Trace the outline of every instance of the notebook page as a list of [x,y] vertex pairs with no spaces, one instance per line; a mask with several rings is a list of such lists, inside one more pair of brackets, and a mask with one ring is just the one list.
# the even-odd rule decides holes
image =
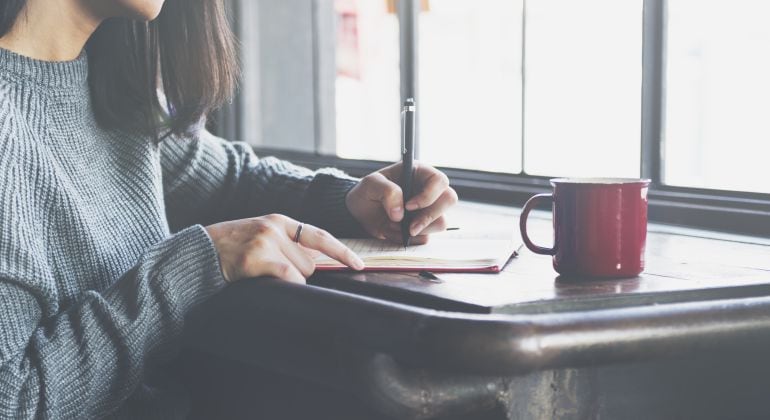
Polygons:
[[[402,262],[406,265],[417,263],[448,265],[461,265],[465,264],[473,266],[486,265],[492,265],[501,260],[505,261],[514,250],[513,245],[510,240],[490,239],[468,239],[447,237],[443,238],[432,237],[430,242],[424,245],[416,245],[405,248],[401,245],[386,241],[375,239],[341,239],[341,241],[355,252],[368,264],[374,264],[383,263],[389,265],[397,265],[398,262]],[[335,262],[323,256],[315,260],[318,265],[339,265]]]
[[[428,244],[411,246],[406,249],[397,243],[372,239],[340,239],[363,259],[367,267],[402,268],[406,267],[424,269],[442,268],[453,269],[488,267],[502,267],[511,255],[520,248],[521,243],[517,220],[513,211],[507,211],[500,213],[472,206],[457,205],[446,214],[450,226],[456,226],[460,229],[431,234]],[[340,264],[321,255],[316,261],[318,267],[341,268]]]

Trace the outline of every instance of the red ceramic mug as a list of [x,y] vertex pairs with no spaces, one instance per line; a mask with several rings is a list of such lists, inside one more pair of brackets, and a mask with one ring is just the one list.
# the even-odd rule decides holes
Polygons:
[[[553,256],[553,266],[558,273],[565,276],[615,278],[636,276],[644,270],[646,241],[649,180],[606,178],[563,178],[550,180],[554,190],[553,194],[540,194],[532,197],[525,205],[520,218],[520,229],[524,243],[534,253]],[[527,218],[534,206],[541,200],[550,200],[553,204],[554,248],[537,247],[530,239],[527,232]]]

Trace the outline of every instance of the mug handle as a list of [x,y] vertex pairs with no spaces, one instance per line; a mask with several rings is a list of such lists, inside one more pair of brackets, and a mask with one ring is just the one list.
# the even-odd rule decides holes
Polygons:
[[520,230],[523,241],[529,250],[536,254],[545,255],[555,255],[556,251],[556,248],[548,248],[535,245],[530,239],[527,230],[527,222],[529,214],[539,200],[547,199],[553,202],[553,194],[539,194],[530,198],[525,204],[520,217]]

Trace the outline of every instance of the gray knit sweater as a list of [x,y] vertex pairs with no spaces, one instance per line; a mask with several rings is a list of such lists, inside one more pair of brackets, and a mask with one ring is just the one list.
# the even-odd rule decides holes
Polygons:
[[87,80],[88,65],[85,54],[73,62],[55,63],[37,61],[0,49],[0,418],[95,418],[108,416],[136,418],[169,418],[185,416],[185,397],[171,377],[163,374],[162,364],[173,356],[187,311],[225,286],[214,245],[202,226],[220,221],[279,212],[342,234],[352,220],[343,202],[346,194],[356,181],[334,170],[313,172],[273,158],[258,159],[246,144],[226,142],[202,130],[185,138],[169,137],[159,145],[136,133],[103,130],[94,120]]

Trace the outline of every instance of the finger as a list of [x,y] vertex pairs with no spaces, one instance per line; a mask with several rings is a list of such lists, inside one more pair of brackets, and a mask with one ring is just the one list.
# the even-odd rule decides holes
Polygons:
[[370,234],[374,237],[378,239],[386,239],[385,235],[388,230],[397,230],[401,228],[399,222],[394,222],[387,220],[385,220],[376,227],[371,230]]
[[291,241],[285,240],[287,241],[282,241],[281,250],[285,256],[300,272],[306,279],[311,276],[315,270],[316,266],[312,257],[297,244]]
[[302,274],[292,263],[285,259],[277,259],[271,260],[264,261],[265,267],[265,274],[283,280],[298,284],[306,284],[305,278]]
[[[363,270],[364,264],[360,257],[332,235],[326,231],[309,224],[304,224],[299,239],[299,243],[305,247],[319,251],[328,256],[356,270]],[[287,231],[292,239],[296,231],[296,225],[291,234]]]
[[[448,224],[446,218],[442,215],[431,223],[421,231],[416,233],[416,235],[427,235],[446,231]],[[401,232],[401,224],[390,222],[377,231],[380,233],[376,236],[383,240],[386,232],[390,233],[395,232]],[[413,234],[410,230],[410,236]]]
[[428,235],[432,234],[446,231],[448,225],[444,216],[442,215],[437,219],[430,223],[429,225],[418,232],[416,232],[416,235]]
[[314,259],[323,256],[323,254],[319,251],[305,247],[300,244],[298,244],[299,248],[311,258]]
[[410,226],[410,234],[415,235],[421,232],[427,227],[440,218],[446,211],[450,207],[457,203],[458,199],[456,192],[451,188],[448,187],[431,206],[428,207],[413,216],[413,220]]
[[428,207],[432,205],[449,187],[449,179],[445,174],[430,166],[418,166],[415,171],[417,184],[421,186],[421,191],[406,203],[406,209],[411,211]]
[[381,173],[375,172],[364,178],[366,195],[368,199],[380,202],[385,212],[390,220],[398,222],[403,218],[404,211],[403,208],[403,193],[399,185],[390,180]]
[[[388,230],[383,233],[383,239],[393,243],[402,244],[402,239],[401,232],[396,230]],[[418,235],[410,237],[409,244],[412,245],[421,245],[426,244],[429,240],[429,235]]]
[[402,174],[402,168],[403,162],[397,162],[390,165],[378,171],[378,172],[383,174],[387,178],[392,181],[398,183]]

